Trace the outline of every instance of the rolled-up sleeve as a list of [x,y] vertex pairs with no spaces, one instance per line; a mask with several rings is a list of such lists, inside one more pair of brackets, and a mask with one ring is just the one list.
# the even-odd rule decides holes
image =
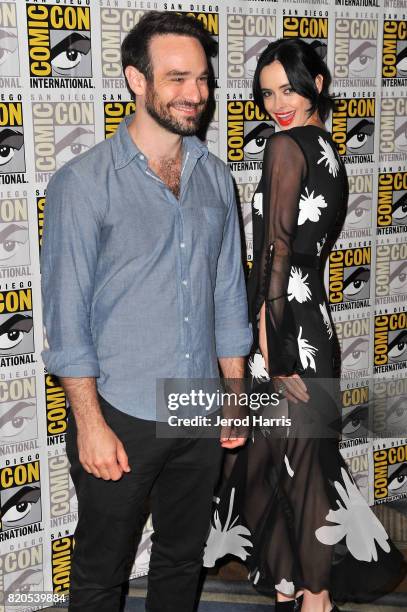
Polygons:
[[241,255],[241,240],[238,216],[233,182],[229,172],[227,170],[226,175],[228,199],[228,210],[224,228],[222,247],[218,261],[215,294],[215,328],[217,357],[230,357],[245,356],[249,353],[252,343],[252,333],[251,326],[248,321],[248,312],[247,299]]
[[99,364],[91,332],[90,318],[101,226],[101,213],[95,210],[87,195],[89,188],[71,167],[66,166],[54,175],[47,188],[44,230],[41,254],[41,262],[43,314],[49,348],[43,351],[42,356],[48,371],[56,375],[66,377],[99,377]]

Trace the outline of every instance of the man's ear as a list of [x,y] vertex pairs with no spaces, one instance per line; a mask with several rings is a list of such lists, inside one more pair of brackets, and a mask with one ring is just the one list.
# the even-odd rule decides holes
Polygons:
[[315,78],[315,84],[319,94],[320,93],[321,93],[323,85],[323,76],[320,74],[318,74]]
[[124,73],[130,88],[136,96],[140,96],[144,95],[146,88],[146,78],[138,69],[133,66],[128,65],[125,69]]

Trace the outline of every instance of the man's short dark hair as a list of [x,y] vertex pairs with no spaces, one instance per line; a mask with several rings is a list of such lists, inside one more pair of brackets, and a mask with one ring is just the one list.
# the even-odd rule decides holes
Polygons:
[[218,46],[216,41],[204,27],[201,22],[193,17],[173,12],[157,11],[151,11],[143,15],[135,27],[128,33],[123,42],[121,48],[122,66],[124,71],[127,66],[133,66],[149,80],[153,78],[153,72],[149,50],[151,39],[155,36],[172,34],[192,37],[198,40],[202,45],[210,68],[210,58],[216,56]]
[[[255,72],[253,83],[253,97],[258,106],[265,112],[264,102],[260,82],[260,74],[263,68],[276,60],[281,63],[287,75],[290,84],[294,91],[310,101],[310,111],[311,115],[317,108],[322,121],[326,121],[334,103],[332,97],[329,93],[329,88],[332,79],[326,64],[311,44],[298,38],[296,39],[280,39],[270,43],[260,56]],[[319,93],[316,87],[314,78],[320,73],[323,77],[322,91]]]

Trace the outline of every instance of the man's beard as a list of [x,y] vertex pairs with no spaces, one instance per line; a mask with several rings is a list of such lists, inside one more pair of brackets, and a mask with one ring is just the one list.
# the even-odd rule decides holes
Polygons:
[[[162,104],[155,90],[153,85],[148,84],[146,93],[145,104],[146,111],[160,126],[175,134],[183,136],[191,136],[197,133],[200,127],[202,117],[206,108],[206,102],[197,104],[183,100],[179,100],[175,103],[170,103],[167,105]],[[181,121],[172,116],[169,109],[176,104],[192,108],[200,109],[195,116],[185,117],[184,121]]]

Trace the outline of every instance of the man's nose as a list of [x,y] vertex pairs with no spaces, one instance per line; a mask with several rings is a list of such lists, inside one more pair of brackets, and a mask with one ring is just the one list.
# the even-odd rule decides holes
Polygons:
[[202,89],[203,85],[193,79],[186,84],[185,95],[186,99],[192,102],[197,103],[201,102],[204,97]]

